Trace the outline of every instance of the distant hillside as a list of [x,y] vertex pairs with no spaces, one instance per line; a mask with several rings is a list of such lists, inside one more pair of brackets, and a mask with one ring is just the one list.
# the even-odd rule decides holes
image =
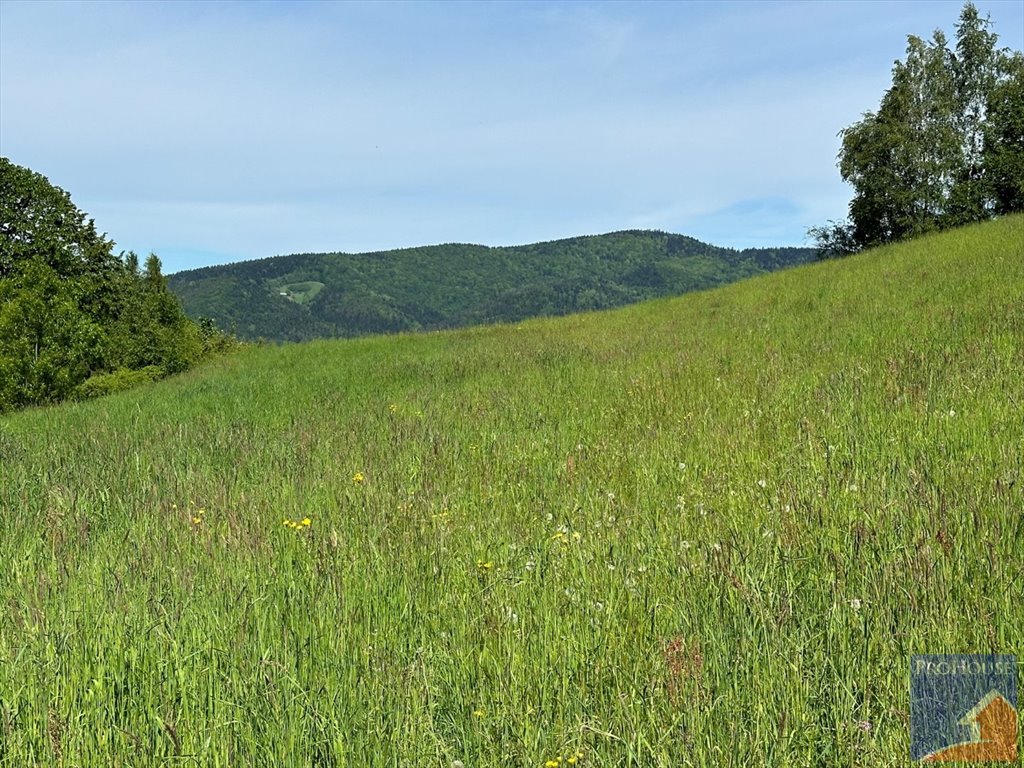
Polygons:
[[291,341],[381,333],[442,329],[609,308],[713,287],[767,272],[812,261],[816,252],[808,248],[749,249],[740,251],[713,246],[685,236],[653,231],[625,231],[512,247],[451,244],[360,254],[331,253],[290,255],[182,272],[169,277],[169,284],[192,317],[207,317],[243,338]]

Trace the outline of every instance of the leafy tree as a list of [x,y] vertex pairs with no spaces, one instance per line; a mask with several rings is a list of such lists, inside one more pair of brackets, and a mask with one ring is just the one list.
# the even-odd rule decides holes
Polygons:
[[877,113],[867,112],[861,120],[841,132],[842,144],[838,163],[842,179],[854,186],[848,220],[808,230],[817,241],[820,255],[838,255],[1021,209],[1013,190],[1020,186],[1019,91],[1013,89],[1020,76],[1015,57],[996,47],[997,37],[989,28],[992,24],[969,2],[963,7],[957,27],[955,50],[951,50],[943,33],[937,30],[929,42],[909,35],[905,60],[894,63],[892,87],[884,94]]
[[104,370],[121,370],[158,369],[166,374],[182,371],[192,366],[220,343],[216,335],[205,332],[184,314],[179,301],[168,288],[166,279],[161,273],[161,262],[155,254],[149,254],[144,272],[137,271],[138,257],[133,251],[124,255],[125,269],[119,285],[115,290],[122,300],[116,319],[107,326],[108,343],[104,360]]
[[98,361],[102,332],[96,322],[80,309],[67,285],[48,264],[30,259],[15,276],[0,279],[0,409],[58,401],[70,395]]
[[90,378],[111,372],[145,370],[146,377],[119,375],[118,382],[151,379],[154,371],[173,373],[191,366],[212,349],[224,346],[219,338],[201,332],[198,326],[187,318],[160,272],[160,259],[151,254],[142,273],[134,253],[122,258],[113,255],[113,242],[97,232],[93,221],[75,207],[68,194],[37,173],[0,157],[0,410],[33,404],[55,402],[79,392],[100,390],[80,387]]
[[113,243],[97,231],[94,222],[74,206],[68,193],[52,184],[42,175],[14,164],[8,158],[0,158],[0,279],[12,275],[23,261],[32,260],[45,264],[63,278],[76,283],[83,309],[108,318],[112,308],[105,284],[123,267],[112,251]]
[[994,213],[1000,215],[1024,210],[1024,55],[1018,53],[1004,62],[1004,76],[987,96],[987,121],[984,127],[982,161],[985,172],[986,190],[991,199]]

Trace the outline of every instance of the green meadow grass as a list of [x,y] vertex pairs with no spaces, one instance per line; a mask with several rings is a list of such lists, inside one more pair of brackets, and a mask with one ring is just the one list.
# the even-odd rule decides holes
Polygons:
[[705,292],[604,313],[453,332],[247,349],[192,373],[102,400],[13,414],[0,421],[0,766],[546,766],[883,766],[909,763],[908,680],[910,653],[1024,651],[1024,218],[1018,216]]

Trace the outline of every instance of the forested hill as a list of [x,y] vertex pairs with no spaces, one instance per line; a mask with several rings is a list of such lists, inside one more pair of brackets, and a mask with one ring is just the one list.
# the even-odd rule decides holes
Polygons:
[[241,338],[289,341],[390,332],[439,329],[615,307],[642,300],[713,287],[769,271],[813,261],[816,251],[806,248],[749,249],[740,251],[712,246],[689,237],[654,231],[626,231],[511,247],[451,244],[360,254],[331,253],[290,255],[182,272],[169,277],[169,284],[191,316],[212,318],[222,328],[235,331]]

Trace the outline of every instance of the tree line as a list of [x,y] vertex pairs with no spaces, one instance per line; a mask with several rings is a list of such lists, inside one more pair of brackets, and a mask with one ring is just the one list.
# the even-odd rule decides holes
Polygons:
[[822,256],[841,255],[931,232],[1024,210],[1024,54],[997,46],[998,37],[991,29],[991,20],[982,17],[970,1],[962,7],[953,48],[939,29],[929,41],[909,35],[905,60],[895,62],[891,86],[884,95],[877,112],[866,112],[862,119],[842,131],[838,165],[843,180],[854,187],[847,220],[809,229]]
[[160,259],[151,253],[142,265],[134,252],[113,254],[113,244],[72,202],[69,193],[51,184],[45,176],[0,157],[0,411],[105,393],[186,370],[208,355],[233,343],[210,323],[188,319],[161,272]]

